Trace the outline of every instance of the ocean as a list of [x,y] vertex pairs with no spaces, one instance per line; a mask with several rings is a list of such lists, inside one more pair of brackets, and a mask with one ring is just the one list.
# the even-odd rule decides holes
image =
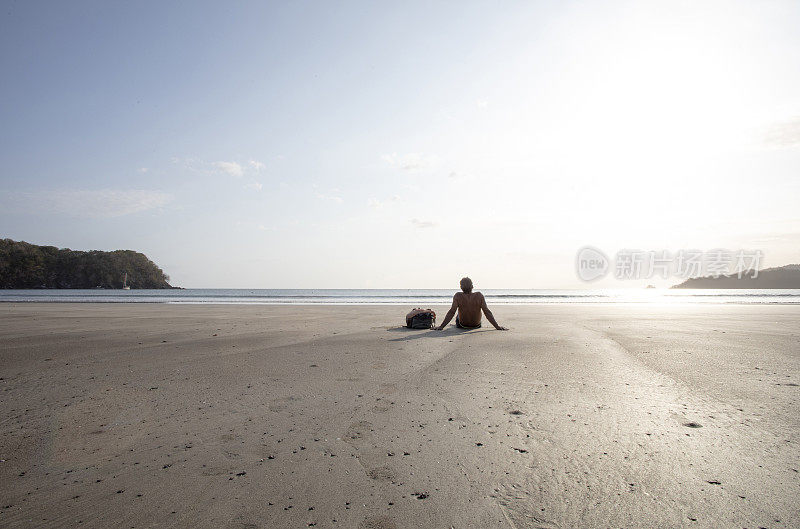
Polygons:
[[[163,290],[77,290],[0,290],[0,302],[155,303],[186,304],[284,304],[307,305],[393,304],[420,307],[449,304],[455,291],[451,289],[185,289]],[[535,304],[604,303],[659,303],[795,304],[800,303],[800,289],[741,290],[657,289],[583,290],[503,289],[482,289],[489,304],[531,305]]]

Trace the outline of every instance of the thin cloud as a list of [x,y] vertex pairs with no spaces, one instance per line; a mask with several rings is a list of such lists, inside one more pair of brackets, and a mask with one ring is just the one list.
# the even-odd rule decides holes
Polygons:
[[107,190],[88,190],[21,192],[3,193],[4,199],[0,204],[3,210],[23,213],[52,214],[86,218],[114,218],[164,207],[173,198],[166,193],[150,190]]
[[800,244],[800,233],[796,232],[777,232],[775,233],[768,233],[754,234],[746,239],[753,244],[775,245],[780,244],[795,245]]
[[377,209],[383,208],[387,203],[391,202],[395,202],[400,200],[400,195],[393,195],[387,200],[380,200],[376,198],[372,197],[367,200],[367,205],[372,208]]
[[261,171],[265,169],[265,164],[252,158],[247,163],[241,163],[234,161],[219,161],[211,163],[190,159],[173,158],[173,163],[178,163],[183,165],[186,169],[205,174],[222,173],[237,179],[248,177],[248,182],[242,184],[244,189],[251,189],[259,192],[263,189],[263,185],[258,179]]
[[188,171],[204,174],[208,174],[217,170],[214,164],[209,164],[201,160],[190,158],[173,157],[170,162],[179,166]]
[[324,193],[316,192],[316,197],[321,200],[332,201],[332,202],[341,203],[343,202],[343,200],[340,196],[334,195],[322,194]]
[[218,170],[232,176],[239,177],[243,176],[244,172],[244,168],[240,164],[236,162],[218,161],[213,164]]
[[382,160],[391,166],[404,171],[415,171],[431,167],[435,165],[436,159],[435,157],[426,155],[421,153],[410,153],[402,155],[398,155],[396,152],[391,154],[386,154],[381,156]]
[[[251,188],[260,189],[257,178],[266,167],[264,163],[254,159],[241,163],[234,161],[223,161],[209,162],[198,159],[173,157],[170,161],[174,164],[182,166],[186,170],[207,175],[222,173],[235,178],[241,178],[247,176],[252,177],[252,182],[243,186],[246,188]],[[255,181],[257,185],[251,183]]]
[[786,122],[773,124],[767,131],[764,140],[767,145],[778,147],[790,147],[800,145],[800,117]]
[[410,222],[417,228],[421,229],[432,228],[439,226],[437,222],[426,220],[421,220],[416,218],[412,218]]

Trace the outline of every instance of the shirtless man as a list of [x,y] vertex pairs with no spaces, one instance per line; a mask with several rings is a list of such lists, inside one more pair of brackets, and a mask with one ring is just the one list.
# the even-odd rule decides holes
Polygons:
[[463,292],[456,293],[453,298],[453,303],[440,326],[435,328],[437,330],[443,330],[453,317],[458,309],[458,315],[455,322],[457,327],[463,329],[472,329],[481,327],[481,310],[485,314],[490,323],[498,330],[509,330],[499,325],[494,318],[492,313],[488,308],[484,297],[481,292],[472,292],[473,288],[473,284],[471,278],[465,277],[460,281],[460,285]]

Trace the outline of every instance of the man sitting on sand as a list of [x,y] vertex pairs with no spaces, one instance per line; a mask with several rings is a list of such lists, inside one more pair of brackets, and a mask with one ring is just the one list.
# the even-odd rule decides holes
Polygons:
[[461,329],[473,329],[481,327],[481,311],[485,314],[489,322],[498,330],[509,330],[499,325],[494,318],[492,313],[488,308],[484,297],[481,292],[472,292],[473,288],[473,284],[470,278],[466,277],[460,280],[460,284],[462,291],[455,294],[453,298],[453,303],[440,326],[435,328],[437,330],[443,330],[453,317],[458,310],[455,322],[456,326]]

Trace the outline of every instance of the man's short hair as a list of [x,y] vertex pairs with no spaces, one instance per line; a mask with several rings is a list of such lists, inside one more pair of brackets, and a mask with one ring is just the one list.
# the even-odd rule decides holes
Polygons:
[[470,293],[473,289],[473,285],[472,281],[469,277],[465,277],[461,279],[460,284],[461,289],[466,293]]

